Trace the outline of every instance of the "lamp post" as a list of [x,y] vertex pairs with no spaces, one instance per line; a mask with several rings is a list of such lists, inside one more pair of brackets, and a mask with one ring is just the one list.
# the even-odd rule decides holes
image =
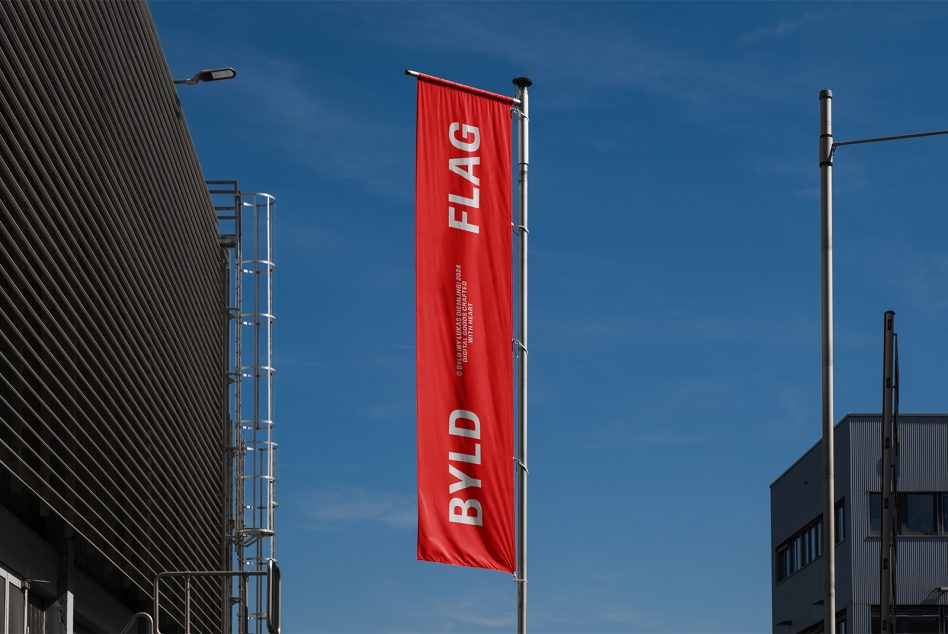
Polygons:
[[179,85],[194,85],[201,82],[211,82],[232,79],[236,77],[237,73],[235,69],[230,67],[225,68],[207,69],[199,71],[191,77],[187,79],[178,79],[174,80],[174,84]]
[[833,335],[832,214],[832,167],[833,149],[832,126],[832,91],[823,89],[820,93],[821,128],[820,133],[821,210],[821,276],[822,382],[822,433],[824,486],[823,497],[824,579],[824,633],[835,634],[835,524],[834,445],[833,426],[834,420]]
[[948,130],[944,130],[842,141],[834,141],[832,133],[832,91],[823,89],[819,94],[820,112],[819,164],[821,175],[821,240],[822,368],[822,436],[824,476],[823,498],[824,580],[824,633],[835,634],[835,520],[833,383],[833,286],[832,263],[832,166],[837,148],[850,145],[864,144],[943,135],[948,134]]

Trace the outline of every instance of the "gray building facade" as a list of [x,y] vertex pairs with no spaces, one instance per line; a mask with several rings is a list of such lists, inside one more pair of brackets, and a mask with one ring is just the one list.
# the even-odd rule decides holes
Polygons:
[[[896,579],[897,631],[948,634],[948,415],[899,415],[898,502],[899,529],[897,539]],[[836,489],[837,544],[836,573],[837,632],[844,633],[878,632],[880,563],[881,415],[851,413],[835,427]],[[772,630],[776,633],[821,632],[823,615],[822,490],[822,445],[820,441],[771,484]]]
[[[0,632],[119,632],[136,610],[151,610],[151,584],[157,572],[173,570],[222,570],[228,565],[225,537],[227,417],[226,259],[220,245],[216,216],[148,6],[138,1],[0,2]],[[225,611],[220,582],[194,582],[191,620],[196,631],[221,632]],[[182,586],[170,580],[163,589],[166,608],[162,632],[181,631]]]

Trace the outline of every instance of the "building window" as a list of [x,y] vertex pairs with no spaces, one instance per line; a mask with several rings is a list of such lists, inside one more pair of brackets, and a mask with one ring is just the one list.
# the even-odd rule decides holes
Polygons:
[[805,534],[806,542],[806,563],[813,561],[817,558],[816,529],[816,525],[814,524],[806,530]]
[[881,533],[881,493],[869,493],[869,526],[871,534],[877,534]]
[[790,550],[787,546],[783,546],[777,550],[777,580],[780,581],[792,574],[791,565]]
[[838,544],[844,541],[846,533],[845,510],[844,500],[840,500],[836,505],[835,512],[836,543]]
[[6,586],[7,584],[5,576],[0,575],[0,632],[6,633],[6,616],[5,618],[6,610],[6,603],[7,591]]
[[948,533],[948,494],[944,494],[941,496],[942,512],[942,533]]
[[[903,535],[933,535],[939,533],[948,533],[948,494],[940,493],[913,493],[899,493],[897,498],[898,534]],[[869,493],[869,524],[870,534],[878,535],[881,531],[881,495],[877,493]]]
[[[822,515],[806,525],[777,547],[775,554],[776,582],[778,582],[793,574],[819,558],[823,555],[823,541],[824,537]],[[836,504],[836,519],[837,523],[836,544],[841,543],[845,538],[845,504],[843,499]]]
[[901,517],[902,533],[909,534],[923,534],[928,535],[936,533],[936,526],[935,495],[930,493],[909,493],[899,495],[899,513]]
[[0,568],[0,590],[5,590],[0,596],[0,617],[6,617],[6,627],[4,631],[4,621],[0,618],[0,632],[25,632],[26,618],[27,614],[25,596],[21,580],[12,574]]
[[[910,634],[939,634],[939,626],[940,612],[945,608],[937,606],[910,606],[898,605],[895,610],[895,631]],[[870,627],[873,634],[881,633],[880,618],[880,609],[879,605],[872,605],[871,610],[871,622]]]

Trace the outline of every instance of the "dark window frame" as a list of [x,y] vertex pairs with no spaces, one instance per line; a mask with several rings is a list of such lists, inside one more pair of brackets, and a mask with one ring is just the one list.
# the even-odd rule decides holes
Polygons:
[[[898,536],[913,537],[934,537],[948,535],[948,492],[942,491],[899,491],[896,502],[896,510],[898,517]],[[933,499],[933,532],[908,532],[907,527],[907,495],[930,495]],[[868,535],[876,537],[881,536],[881,492],[871,491],[868,494]]]
[[[899,492],[897,500],[897,509],[900,535],[911,536],[928,536],[940,534],[942,527],[939,526],[939,501],[940,495],[933,492]],[[931,531],[909,531],[908,526],[909,516],[908,512],[909,496],[916,497],[927,496],[931,498],[930,504],[931,516]]]
[[[800,529],[796,531],[774,549],[775,563],[775,585],[780,583],[822,557],[823,553],[823,513],[808,522]],[[845,495],[835,503],[835,516],[838,522],[842,518],[835,534],[837,546],[846,540],[846,512]],[[784,556],[788,557],[786,563],[781,560]]]

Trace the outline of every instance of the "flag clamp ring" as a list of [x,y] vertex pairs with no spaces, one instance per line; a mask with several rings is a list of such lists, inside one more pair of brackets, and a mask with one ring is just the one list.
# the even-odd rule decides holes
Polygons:
[[513,459],[514,463],[521,469],[522,469],[525,474],[529,475],[529,471],[527,467],[524,463],[520,458],[515,456]]
[[523,119],[528,119],[528,115],[524,114],[524,112],[516,106],[512,106],[511,109],[511,113],[519,116]]

